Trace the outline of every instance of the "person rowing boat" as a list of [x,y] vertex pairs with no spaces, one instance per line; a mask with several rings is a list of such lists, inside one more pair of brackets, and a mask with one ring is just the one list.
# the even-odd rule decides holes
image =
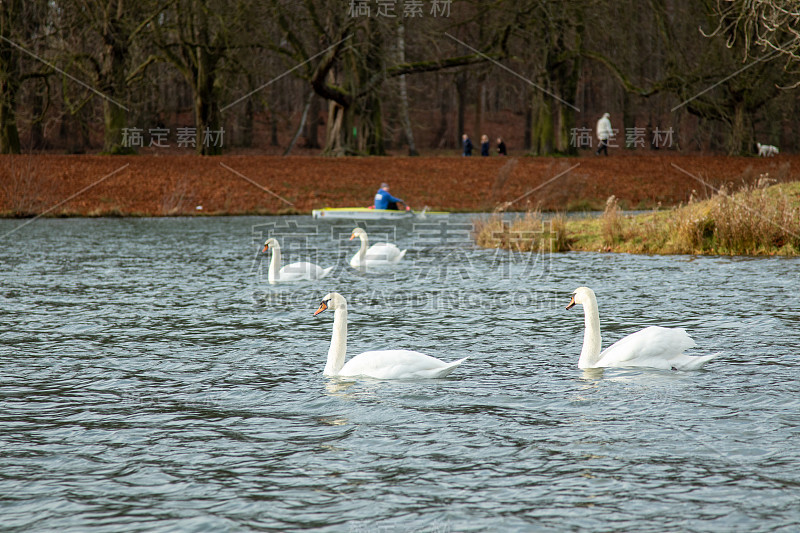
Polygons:
[[409,210],[408,205],[401,199],[392,196],[389,192],[389,187],[387,183],[382,183],[374,198],[374,209],[393,210],[399,210],[398,204],[402,203],[406,206],[406,210]]

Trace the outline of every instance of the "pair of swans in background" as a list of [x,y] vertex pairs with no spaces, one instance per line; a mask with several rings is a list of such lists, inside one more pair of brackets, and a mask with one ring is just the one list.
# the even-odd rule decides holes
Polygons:
[[[308,262],[297,262],[282,266],[280,246],[275,238],[267,238],[262,253],[272,250],[272,254],[268,274],[268,280],[270,284],[285,282],[322,279],[330,273],[334,267],[324,268],[316,264]],[[368,267],[377,267],[395,265],[405,256],[407,250],[400,250],[394,243],[377,243],[369,248],[367,232],[358,226],[352,232],[350,240],[358,236],[361,242],[359,251],[350,259],[350,265],[355,268],[364,270]]]
[[[685,350],[695,347],[695,343],[683,328],[667,328],[652,326],[627,336],[601,352],[601,342],[598,307],[594,292],[587,287],[580,287],[574,291],[567,310],[578,304],[584,306],[585,322],[584,342],[578,365],[581,369],[613,367],[641,367],[672,370],[696,370],[718,355],[692,356],[684,354]],[[448,363],[416,351],[404,350],[392,350],[370,351],[359,354],[345,363],[347,334],[347,301],[337,292],[326,294],[314,317],[327,309],[334,310],[333,332],[324,375],[344,377],[365,376],[380,379],[444,378],[467,359],[467,357]]]

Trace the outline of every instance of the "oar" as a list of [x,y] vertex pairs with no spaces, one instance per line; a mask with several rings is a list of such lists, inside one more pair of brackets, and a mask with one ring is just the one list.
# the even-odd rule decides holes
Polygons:
[[413,208],[409,205],[404,202],[401,202],[405,205],[406,209],[405,210],[410,212],[411,213],[416,216],[417,214]]

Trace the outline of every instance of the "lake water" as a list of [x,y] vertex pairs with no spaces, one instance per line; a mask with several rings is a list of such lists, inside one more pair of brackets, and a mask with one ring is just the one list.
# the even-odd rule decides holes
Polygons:
[[[0,220],[0,476],[0,528],[4,531],[286,531],[302,529],[333,532],[580,531],[798,531],[800,527],[800,259],[658,257],[584,253],[518,254],[476,249],[470,243],[470,215],[457,215],[445,221],[366,226],[375,241],[382,235],[410,251],[394,270],[362,274],[344,266],[358,247],[347,239],[354,224],[317,223],[306,217],[36,220],[7,235],[26,221]],[[590,285],[598,296],[605,345],[648,325],[685,327],[697,342],[693,354],[721,353],[701,372],[675,372],[621,369],[585,373],[577,368],[583,330],[583,309],[564,310],[573,288]],[[380,348],[412,348],[446,360],[470,356],[448,379],[427,381],[341,381],[322,377],[332,326],[331,312],[312,317],[325,293],[336,290],[349,299],[349,354]],[[268,234],[278,237],[287,260],[314,260],[324,266],[340,265],[328,280],[279,286],[266,283],[267,259],[257,253]]]

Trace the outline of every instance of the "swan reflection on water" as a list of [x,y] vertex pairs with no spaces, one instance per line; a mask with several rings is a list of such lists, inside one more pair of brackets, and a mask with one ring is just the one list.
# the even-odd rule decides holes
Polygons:
[[346,392],[357,383],[353,380],[344,380],[336,378],[330,378],[326,379],[325,388],[326,393],[329,395],[348,399],[355,398],[357,395],[351,393],[355,391]]
[[588,368],[583,370],[582,375],[580,379],[586,382],[585,387],[597,388],[597,382],[604,378],[604,373],[603,368]]

